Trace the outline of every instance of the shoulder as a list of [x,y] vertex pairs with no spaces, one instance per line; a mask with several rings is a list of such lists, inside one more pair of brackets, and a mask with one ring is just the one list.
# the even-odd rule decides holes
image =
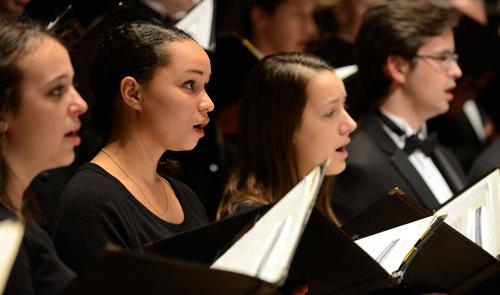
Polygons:
[[[96,198],[101,200],[103,199],[98,196],[107,195],[112,198],[123,193],[127,192],[125,188],[117,179],[100,167],[91,163],[87,163],[82,166],[70,180],[62,193],[62,201],[74,199],[79,199],[82,201],[87,201]],[[78,197],[83,195],[85,195],[85,200]]]

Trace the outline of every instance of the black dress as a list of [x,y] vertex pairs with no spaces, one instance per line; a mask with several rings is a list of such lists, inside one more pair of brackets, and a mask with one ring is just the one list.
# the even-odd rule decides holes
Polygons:
[[92,256],[98,253],[106,243],[113,243],[127,250],[141,252],[144,245],[150,243],[161,240],[208,223],[206,214],[203,207],[192,190],[178,180],[167,178],[174,190],[184,212],[184,221],[180,224],[171,224],[159,218],[146,208],[114,177],[97,165],[89,163],[82,166],[65,188],[61,196],[61,202],[56,214],[56,224],[54,230],[54,240],[61,259],[78,272],[82,269]]
[[[5,289],[3,294],[60,294],[64,289],[75,277],[74,272],[61,262],[55,251],[54,246],[47,233],[40,228],[37,224],[33,223],[26,227],[24,237],[12,269]],[[5,209],[0,208],[0,220],[14,218],[14,215]]]

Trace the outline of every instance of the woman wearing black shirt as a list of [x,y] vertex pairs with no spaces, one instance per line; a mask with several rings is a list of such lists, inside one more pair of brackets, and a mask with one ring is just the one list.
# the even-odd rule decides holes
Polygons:
[[142,22],[121,25],[99,44],[91,68],[92,89],[94,93],[94,101],[91,113],[94,125],[106,144],[89,164],[83,166],[72,179],[63,192],[55,230],[55,242],[61,258],[77,271],[109,241],[131,251],[141,251],[144,245],[207,223],[207,217],[201,204],[193,192],[183,184],[173,178],[158,176],[157,167],[160,158],[166,150],[176,151],[193,149],[204,134],[203,127],[208,124],[208,113],[215,107],[204,89],[211,74],[210,62],[204,50],[187,34],[175,28],[167,28]]

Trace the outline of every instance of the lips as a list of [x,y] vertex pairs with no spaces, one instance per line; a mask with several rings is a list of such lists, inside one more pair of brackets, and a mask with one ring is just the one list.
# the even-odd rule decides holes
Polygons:
[[193,127],[200,130],[204,130],[202,129],[207,126],[209,122],[209,119],[207,119],[202,122],[202,123],[194,125]]

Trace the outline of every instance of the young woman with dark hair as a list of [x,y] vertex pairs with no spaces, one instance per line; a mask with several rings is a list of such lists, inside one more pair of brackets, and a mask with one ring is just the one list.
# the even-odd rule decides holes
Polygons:
[[211,72],[210,61],[204,50],[184,32],[172,27],[168,28],[142,22],[137,22],[119,26],[97,46],[95,58],[91,66],[91,76],[94,99],[91,113],[96,130],[102,135],[104,146],[91,163],[82,166],[63,191],[60,206],[56,215],[55,242],[62,259],[77,271],[108,242],[133,251],[141,251],[144,245],[208,223],[204,209],[194,193],[185,185],[172,177],[160,176],[157,172],[158,161],[166,150],[180,151],[193,149],[204,134],[203,128],[209,122],[208,113],[215,107],[205,91]]

